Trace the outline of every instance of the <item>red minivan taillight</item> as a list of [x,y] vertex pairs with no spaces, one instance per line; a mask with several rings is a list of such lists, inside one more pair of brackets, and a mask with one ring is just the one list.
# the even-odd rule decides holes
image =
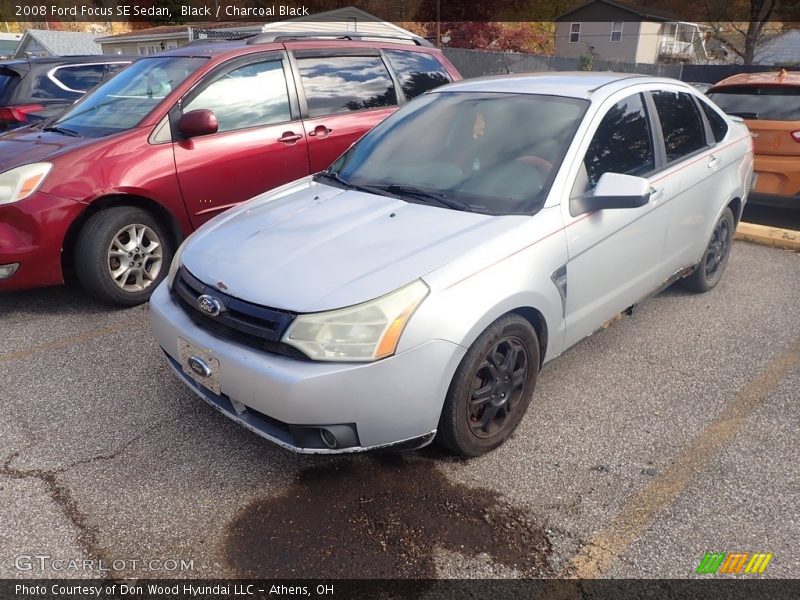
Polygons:
[[0,108],[0,122],[23,123],[27,123],[27,114],[42,110],[44,106],[36,104],[28,104],[26,105],[19,105],[11,107],[4,107]]

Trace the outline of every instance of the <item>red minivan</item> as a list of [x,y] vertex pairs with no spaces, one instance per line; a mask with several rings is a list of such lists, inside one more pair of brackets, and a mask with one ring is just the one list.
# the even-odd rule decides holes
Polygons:
[[0,135],[0,291],[63,283],[65,271],[74,271],[86,291],[103,300],[123,306],[144,302],[168,270],[173,253],[184,236],[220,212],[265,191],[323,169],[367,131],[412,97],[461,77],[441,52],[422,39],[388,40],[373,35],[368,39],[349,34],[263,34],[244,41],[205,43],[142,58],[99,87],[53,120]]

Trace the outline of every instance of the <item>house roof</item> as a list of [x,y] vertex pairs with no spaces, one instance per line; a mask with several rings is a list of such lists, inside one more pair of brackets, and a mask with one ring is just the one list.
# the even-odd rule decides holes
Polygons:
[[795,64],[800,62],[800,30],[792,29],[778,34],[764,36],[759,43],[754,55],[754,64]]
[[23,49],[27,40],[32,38],[52,54],[58,56],[97,54],[103,53],[100,45],[95,42],[98,35],[94,33],[51,30],[28,29],[23,36],[17,49]]
[[206,22],[193,23],[189,25],[173,25],[159,26],[97,38],[98,42],[104,44],[116,42],[132,42],[168,39],[188,39],[189,29],[244,29],[257,27],[267,31],[280,29],[292,24],[312,22],[344,22],[352,16],[362,21],[380,23],[385,27],[396,31],[404,36],[413,35],[409,31],[353,6],[348,6],[336,9],[281,21],[268,22],[262,21]]
[[248,22],[238,21],[236,22],[202,22],[180,25],[166,25],[153,27],[97,38],[97,42],[102,43],[146,41],[164,39],[179,39],[188,38],[189,29],[231,29],[257,26],[261,27],[264,21],[254,22]]
[[562,14],[556,17],[554,21],[562,21],[573,16],[574,13],[581,11],[587,7],[600,4],[613,8],[625,11],[641,20],[663,22],[681,21],[675,14],[665,11],[648,7],[637,6],[612,0],[591,0],[584,4]]
[[264,24],[265,33],[274,29],[279,29],[286,25],[307,22],[340,22],[344,23],[350,18],[356,18],[363,22],[365,21],[370,22],[379,23],[385,27],[405,36],[413,35],[411,32],[385,20],[375,15],[369,13],[354,6],[348,6],[295,18]]

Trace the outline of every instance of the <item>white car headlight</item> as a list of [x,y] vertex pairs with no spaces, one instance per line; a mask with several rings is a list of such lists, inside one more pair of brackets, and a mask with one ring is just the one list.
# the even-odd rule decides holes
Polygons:
[[181,257],[186,244],[186,239],[175,252],[175,253],[169,269],[167,278],[168,288],[171,289],[173,284],[174,279],[181,265]]
[[0,173],[0,205],[13,203],[22,200],[35,192],[39,187],[52,169],[53,164],[45,162],[41,162],[21,166],[2,173]]
[[393,355],[401,335],[408,321],[416,309],[429,292],[428,286],[420,279],[406,286],[374,300],[357,305],[327,312],[304,314],[296,317],[282,338],[284,342],[297,348],[314,360],[327,361],[373,361]]

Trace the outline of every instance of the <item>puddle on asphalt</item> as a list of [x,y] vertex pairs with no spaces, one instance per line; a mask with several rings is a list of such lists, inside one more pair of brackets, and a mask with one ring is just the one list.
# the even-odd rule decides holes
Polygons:
[[547,575],[550,544],[543,529],[535,524],[527,513],[510,505],[502,496],[490,490],[470,488],[448,481],[431,460],[412,456],[386,454],[368,457],[338,458],[303,470],[284,495],[256,501],[242,511],[229,525],[225,548],[226,560],[238,577],[270,578],[436,578],[434,552],[439,548],[471,557],[484,552],[495,562],[517,570],[524,576]]

